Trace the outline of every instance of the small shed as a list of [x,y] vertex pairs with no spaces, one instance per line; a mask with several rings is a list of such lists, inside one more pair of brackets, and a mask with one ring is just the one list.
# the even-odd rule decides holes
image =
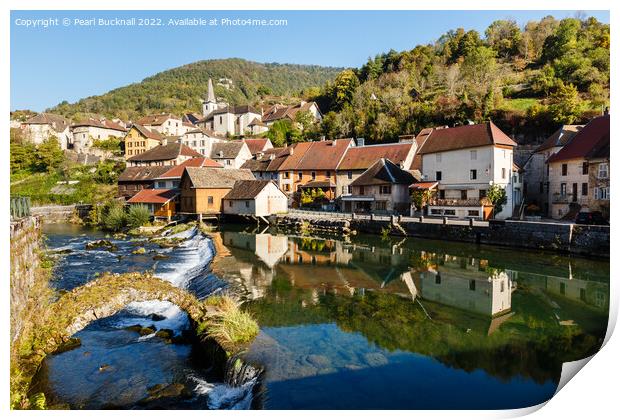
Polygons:
[[277,186],[273,181],[267,180],[241,180],[236,182],[233,188],[223,198],[223,209],[225,214],[262,217],[280,213],[286,213],[288,210],[288,198]]
[[131,205],[143,205],[148,208],[151,215],[155,218],[162,218],[169,219],[175,215],[176,207],[176,202],[179,192],[177,189],[143,189],[127,201]]

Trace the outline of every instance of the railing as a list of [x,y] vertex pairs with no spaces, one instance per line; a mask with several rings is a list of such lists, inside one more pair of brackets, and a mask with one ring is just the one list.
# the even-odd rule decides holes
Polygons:
[[17,219],[30,216],[31,202],[30,197],[11,197],[10,202],[10,214],[12,219]]
[[429,205],[434,206],[446,206],[469,207],[481,207],[480,199],[469,198],[471,199],[432,199],[429,203]]

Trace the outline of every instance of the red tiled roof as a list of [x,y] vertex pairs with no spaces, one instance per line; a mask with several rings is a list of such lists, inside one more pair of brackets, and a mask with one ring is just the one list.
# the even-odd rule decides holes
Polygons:
[[261,138],[257,139],[244,139],[243,141],[245,142],[249,149],[252,155],[254,155],[258,152],[263,151],[265,147],[268,142],[270,143],[270,140],[267,138]]
[[211,159],[203,157],[199,157],[195,158],[192,158],[185,161],[178,165],[173,166],[173,167],[158,177],[158,179],[165,178],[181,178],[183,172],[186,167],[202,167],[223,168],[220,164],[216,162]]
[[609,143],[610,135],[610,116],[606,115],[593,119],[583,128],[558,152],[549,158],[547,162],[555,162],[588,157],[589,153],[594,153],[598,149],[604,148],[604,144]]
[[336,140],[329,140],[323,141],[298,143],[294,145],[293,153],[286,160],[279,169],[282,170],[336,170],[339,164],[350,145],[352,139],[338,139]]
[[410,188],[415,189],[421,190],[422,189],[431,189],[435,188],[438,184],[438,182],[434,181],[436,182],[417,182],[411,185]]
[[394,143],[390,144],[375,145],[356,147],[352,147],[347,150],[342,160],[338,166],[338,170],[366,170],[378,160],[382,158],[386,158],[398,165],[404,162],[408,157],[414,145],[413,143]]
[[142,189],[136,194],[128,200],[128,203],[137,204],[137,203],[152,204],[164,204],[173,199],[179,194],[178,190],[172,189]]
[[510,138],[491,122],[482,124],[467,125],[437,130],[433,130],[424,143],[418,152],[420,155],[467,148],[491,145],[503,145],[513,147],[518,144]]
[[582,127],[583,129],[583,125],[563,125],[550,136],[539,147],[534,150],[534,153],[542,151],[550,148],[557,147],[561,147],[567,144]]
[[143,117],[137,121],[138,124],[145,125],[154,126],[161,125],[169,119],[180,119],[172,114],[157,114],[155,115],[151,115]]
[[126,160],[130,161],[166,161],[178,158],[180,156],[202,157],[202,155],[185,145],[178,143],[169,143],[165,145],[160,145],[148,150],[145,152],[131,157]]

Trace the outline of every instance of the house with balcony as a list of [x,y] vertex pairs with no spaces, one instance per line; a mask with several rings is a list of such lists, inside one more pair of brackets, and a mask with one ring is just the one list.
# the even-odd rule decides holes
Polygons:
[[387,159],[398,166],[403,169],[408,169],[411,167],[417,147],[415,140],[404,141],[397,143],[369,145],[364,145],[364,139],[357,139],[355,145],[348,148],[337,168],[336,173],[336,196],[338,197],[352,194],[352,189],[351,184],[369,168],[378,161],[383,158]]
[[381,158],[350,184],[352,191],[351,195],[342,196],[343,210],[347,212],[382,214],[408,214],[410,205],[409,186],[417,181],[409,171],[401,168],[388,159]]
[[517,144],[490,121],[485,123],[438,129],[431,132],[418,152],[422,161],[421,169],[424,182],[437,181],[437,195],[428,205],[429,215],[468,218],[486,218],[490,216],[488,199],[486,199],[487,191],[491,185],[498,185],[505,189],[507,200],[501,212],[493,216],[504,219],[512,216],[516,205],[521,204],[513,202],[513,149]]
[[576,134],[562,149],[549,157],[547,161],[549,182],[549,197],[550,207],[549,216],[555,219],[573,220],[579,211],[593,211],[597,210],[609,213],[609,160],[610,118],[608,114],[593,119]]

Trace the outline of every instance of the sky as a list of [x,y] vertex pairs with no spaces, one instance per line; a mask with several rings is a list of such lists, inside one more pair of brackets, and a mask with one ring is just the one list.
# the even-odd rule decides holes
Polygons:
[[[74,102],[84,97],[102,94],[112,89],[136,82],[162,71],[200,60],[237,57],[260,62],[307,64],[342,67],[359,67],[371,56],[394,49],[398,51],[411,49],[417,45],[433,42],[448,30],[460,27],[478,30],[482,36],[487,26],[496,19],[512,18],[522,25],[531,20],[551,15],[559,19],[576,16],[574,11],[120,11],[12,11],[11,16],[11,109],[29,109],[40,112],[63,101]],[[132,18],[161,19],[161,26],[99,26],[99,19]],[[286,26],[248,26],[222,25],[222,19],[286,19]],[[217,19],[218,26],[173,26],[168,20],[184,18]],[[57,26],[25,26],[26,22],[39,19],[57,19]],[[609,24],[609,11],[584,11],[585,15],[594,17]],[[75,19],[87,20],[95,17],[96,26],[77,25]]]

